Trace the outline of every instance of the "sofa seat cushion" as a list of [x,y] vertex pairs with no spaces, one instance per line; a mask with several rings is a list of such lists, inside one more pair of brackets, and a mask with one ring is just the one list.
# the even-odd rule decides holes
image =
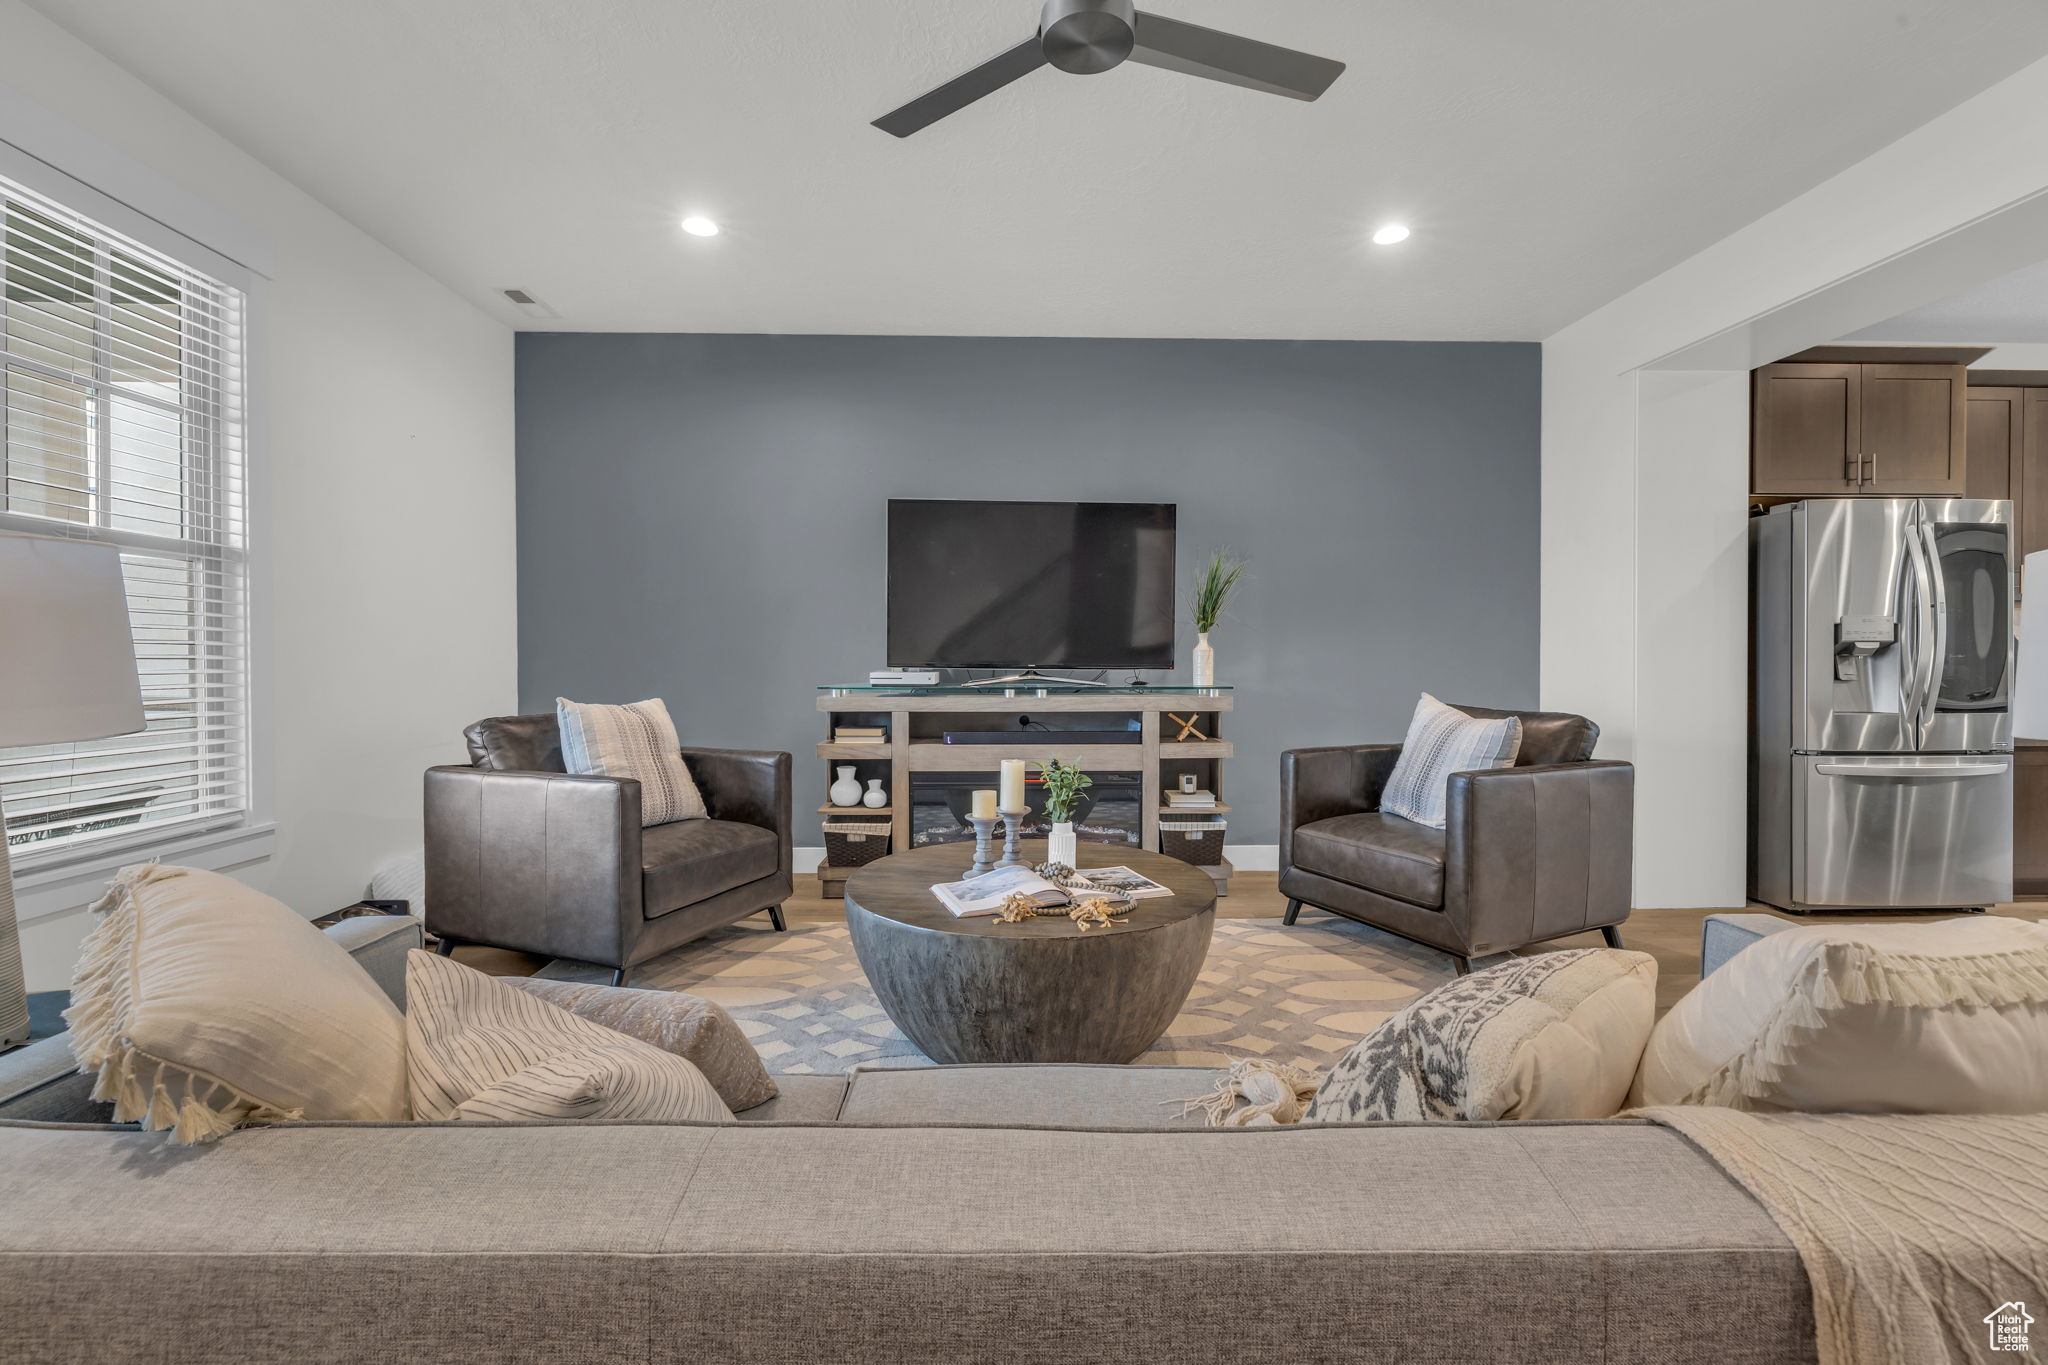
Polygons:
[[642,833],[643,913],[650,920],[778,872],[781,845],[773,831],[758,826],[714,819],[697,819],[646,828]]
[[796,1074],[775,1076],[778,1093],[774,1097],[735,1115],[740,1122],[799,1123],[832,1123],[838,1119],[850,1078],[844,1075]]
[[1095,1129],[1202,1127],[1203,1114],[1183,1115],[1182,1103],[1211,1091],[1219,1073],[1214,1068],[1056,1064],[988,1064],[857,1070],[839,1115],[840,1122],[876,1124],[1038,1126]]
[[1370,812],[1330,818],[1301,826],[1294,831],[1292,863],[1301,869],[1428,908],[1439,908],[1443,902],[1446,833],[1385,812]]

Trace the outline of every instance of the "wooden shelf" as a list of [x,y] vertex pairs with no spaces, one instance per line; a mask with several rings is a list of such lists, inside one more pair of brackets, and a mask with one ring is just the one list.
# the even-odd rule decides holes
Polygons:
[[[1055,755],[1094,773],[1136,773],[1139,786],[1139,847],[1158,850],[1160,820],[1222,818],[1233,810],[1226,802],[1198,809],[1177,809],[1164,803],[1175,764],[1216,763],[1203,785],[1224,791],[1221,761],[1235,756],[1235,745],[1222,737],[1178,742],[1168,738],[1180,729],[1167,713],[1202,715],[1202,728],[1212,737],[1233,705],[1232,694],[1197,696],[1169,693],[1057,694],[1041,697],[1024,692],[1014,696],[987,693],[923,695],[818,696],[817,709],[826,714],[827,738],[816,746],[816,756],[824,764],[861,764],[870,776],[885,767],[892,804],[883,808],[819,806],[819,814],[826,818],[887,820],[891,849],[901,851],[913,847],[912,794],[918,774],[991,774],[1006,760],[1042,764]],[[1055,712],[1076,716],[1075,728],[1091,728],[1084,715],[1134,717],[1139,726],[1113,744],[1074,743],[1057,731],[1004,731],[998,744],[948,744],[939,736],[954,715],[1030,715]],[[829,738],[832,713],[862,715],[864,724],[888,726],[890,743],[847,744]],[[827,896],[839,894],[852,870],[821,866],[819,874]],[[1231,871],[1227,862],[1204,868],[1224,895]],[[913,723],[929,727],[929,734],[913,735]]]
[[1159,746],[1160,760],[1229,758],[1234,756],[1234,744],[1229,741],[1211,740],[1207,741],[1170,742],[1162,741]]

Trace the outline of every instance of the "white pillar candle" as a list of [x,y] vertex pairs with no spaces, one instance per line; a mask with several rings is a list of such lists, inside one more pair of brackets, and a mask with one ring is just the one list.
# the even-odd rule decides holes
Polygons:
[[1014,812],[1026,810],[1025,792],[1027,764],[1024,760],[1002,760],[1000,780],[1002,810]]
[[997,792],[992,790],[977,790],[972,793],[972,817],[979,819],[994,819],[998,817],[997,802]]

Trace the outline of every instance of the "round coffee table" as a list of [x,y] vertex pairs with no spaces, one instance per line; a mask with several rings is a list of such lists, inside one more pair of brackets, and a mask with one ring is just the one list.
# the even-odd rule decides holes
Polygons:
[[[1011,925],[987,916],[955,917],[930,891],[932,885],[961,879],[973,857],[970,845],[934,845],[885,857],[852,872],[845,887],[846,913],[856,953],[887,1015],[924,1054],[941,1063],[1012,1062],[1128,1063],[1162,1035],[1190,993],[1211,942],[1216,894],[1208,874],[1184,862],[1127,846],[1082,843],[1079,848],[1079,868],[1127,866],[1174,891],[1173,896],[1136,901],[1122,923],[1084,931],[1062,911]],[[1034,867],[1047,856],[1044,841],[1023,841],[1020,855]]]

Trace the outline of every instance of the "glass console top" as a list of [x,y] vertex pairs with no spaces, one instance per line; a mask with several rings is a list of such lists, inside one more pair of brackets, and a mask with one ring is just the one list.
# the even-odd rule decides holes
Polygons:
[[818,685],[816,691],[833,695],[848,694],[999,696],[1009,692],[1049,693],[1103,696],[1177,695],[1206,696],[1233,691],[1229,686],[1198,687],[1179,685],[1126,686],[1120,687],[1075,685],[1055,679],[977,686],[913,686],[856,684]]

